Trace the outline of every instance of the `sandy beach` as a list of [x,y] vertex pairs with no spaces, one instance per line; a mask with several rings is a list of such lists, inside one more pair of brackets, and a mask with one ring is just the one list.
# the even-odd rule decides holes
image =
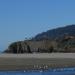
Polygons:
[[55,68],[70,67],[75,67],[75,53],[49,53],[51,54],[46,53],[34,54],[36,53],[32,54],[0,54],[0,70],[4,70],[2,71],[7,70],[31,70],[35,69],[33,70],[42,69]]

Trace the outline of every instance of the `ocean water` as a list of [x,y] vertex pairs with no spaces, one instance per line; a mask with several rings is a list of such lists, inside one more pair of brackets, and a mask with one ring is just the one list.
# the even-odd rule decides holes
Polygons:
[[75,68],[66,68],[62,69],[63,68],[59,69],[54,69],[52,70],[50,69],[46,71],[41,71],[43,70],[39,71],[0,71],[0,75],[75,75]]

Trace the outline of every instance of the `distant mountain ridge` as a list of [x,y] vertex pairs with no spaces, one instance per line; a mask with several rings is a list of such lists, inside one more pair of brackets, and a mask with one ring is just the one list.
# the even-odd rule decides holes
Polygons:
[[44,32],[35,36],[34,38],[22,41],[19,41],[11,43],[8,47],[9,48],[5,50],[4,53],[35,53],[33,52],[40,53],[45,53],[60,52],[65,52],[63,53],[70,52],[75,52],[75,25],[68,25],[70,26],[60,27],[55,29],[49,30],[46,32]]
[[40,34],[38,34],[32,39],[35,40],[48,39],[54,39],[59,38],[65,36],[63,35],[75,36],[75,25],[73,24],[74,25],[69,25],[64,27],[60,27],[55,29],[49,30]]

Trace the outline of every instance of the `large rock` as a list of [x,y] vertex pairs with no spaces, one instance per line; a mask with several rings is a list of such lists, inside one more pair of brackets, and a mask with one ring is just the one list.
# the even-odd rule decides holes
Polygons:
[[7,53],[31,53],[29,45],[25,42],[23,41],[18,41],[20,42],[15,42],[9,45],[8,49],[3,52]]

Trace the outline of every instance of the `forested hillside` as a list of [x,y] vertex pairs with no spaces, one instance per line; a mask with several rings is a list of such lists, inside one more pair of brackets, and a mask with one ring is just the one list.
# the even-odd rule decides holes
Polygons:
[[10,44],[8,48],[8,49],[5,50],[4,53],[35,53],[33,52],[40,53],[45,53],[60,52],[75,52],[75,25],[69,25],[69,26],[58,28],[50,30],[49,30],[46,32],[44,32],[40,34],[38,34],[32,39],[22,41],[18,41]]

